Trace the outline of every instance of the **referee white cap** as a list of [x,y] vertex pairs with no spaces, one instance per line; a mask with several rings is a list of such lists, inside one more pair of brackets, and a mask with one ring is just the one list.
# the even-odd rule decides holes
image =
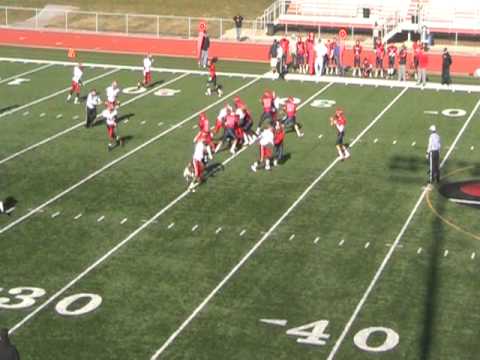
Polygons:
[[432,132],[436,132],[436,128],[435,125],[431,125],[429,128],[430,131]]

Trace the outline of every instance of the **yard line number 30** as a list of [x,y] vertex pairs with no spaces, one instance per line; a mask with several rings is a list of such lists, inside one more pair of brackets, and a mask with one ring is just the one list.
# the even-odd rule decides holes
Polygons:
[[[55,310],[58,314],[66,316],[80,316],[91,312],[97,309],[102,304],[102,297],[96,294],[86,293],[80,293],[68,296],[58,301],[55,307]],[[9,297],[1,296],[4,289],[0,287],[0,309],[13,310],[25,309],[34,306],[36,303],[37,299],[42,298],[47,293],[44,289],[36,287],[17,287],[7,290]]]

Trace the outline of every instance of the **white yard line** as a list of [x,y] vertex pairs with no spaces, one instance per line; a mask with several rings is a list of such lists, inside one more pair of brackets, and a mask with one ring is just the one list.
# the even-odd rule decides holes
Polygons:
[[[470,85],[454,84],[447,87],[438,83],[427,83],[425,87],[417,85],[415,81],[410,81],[402,82],[395,80],[374,79],[366,78],[354,78],[331,76],[322,76],[319,80],[315,76],[298,74],[287,74],[285,78],[289,81],[311,82],[334,83],[342,84],[350,86],[354,85],[395,88],[407,88],[454,92],[456,91],[475,92],[480,92],[480,85]],[[0,61],[29,63],[40,64],[51,64],[67,66],[72,66],[76,63],[65,61],[60,61],[33,59],[16,58],[0,57]],[[126,70],[139,71],[143,70],[143,66],[132,66],[112,64],[84,63],[83,65],[88,67],[117,68]],[[217,72],[217,75],[222,76],[249,78],[256,78],[260,76],[264,79],[273,79],[271,72],[262,75],[247,73],[223,72]],[[188,72],[201,75],[208,75],[208,71],[194,70],[189,70],[169,68],[153,68],[152,71],[159,72],[181,73]]]
[[61,198],[72,191],[113,166],[127,158],[178,128],[195,118],[202,112],[208,111],[212,107],[216,106],[220,103],[225,101],[225,99],[257,82],[261,78],[256,78],[241,86],[223,97],[172,126],[170,128],[151,138],[142,144],[133,149],[105,165],[58,194],[43,203],[22,216],[1,228],[0,229],[0,234],[5,232],[34,215],[35,213]]
[[31,74],[48,68],[53,66],[56,64],[50,63],[48,64],[46,64],[34,69],[15,75],[9,77],[1,80],[0,83],[1,84],[6,83],[17,78]]
[[[54,294],[47,300],[26,316],[9,330],[9,334],[12,334],[32,318],[83,278],[110,257],[137,235],[151,224],[156,222],[158,218],[187,196],[190,192],[186,190],[138,228],[113,248],[101,257],[61,289]],[[195,117],[224,100],[223,98],[199,111],[176,125],[177,127]],[[244,147],[237,152],[226,159],[222,162],[222,166],[226,165],[248,148]],[[256,78],[225,96],[228,97],[251,85],[261,78]],[[328,84],[304,102],[303,106],[305,105],[316,96],[332,85]],[[30,211],[29,214],[33,214],[55,200],[48,200],[50,201],[37,208]],[[146,143],[138,147],[137,149],[144,147],[147,143],[157,140],[158,136]],[[247,231],[241,230],[240,237]],[[171,128],[161,134],[173,131]],[[196,225],[192,229],[193,232],[199,225]],[[5,228],[0,230],[1,233],[6,230]],[[83,182],[88,180],[88,176],[86,179],[82,180]],[[57,198],[65,192],[56,196]],[[75,187],[81,183],[76,183]],[[121,161],[117,159],[116,161]]]
[[[11,110],[4,112],[0,114],[0,118],[2,118],[9,115],[30,107],[42,102],[43,102],[52,98],[68,91],[72,88],[71,87],[67,87],[63,89],[62,89],[44,97],[38,99],[31,102],[15,108]],[[85,84],[112,74],[118,71],[119,71],[119,69],[115,69],[100,75],[91,79],[86,80],[84,83]]]
[[[275,230],[290,214],[303,200],[317,184],[317,183],[323,179],[340,160],[339,158],[336,158],[301,194],[260,239],[218,284],[175,331],[171,335],[164,343],[154,354],[151,358],[151,360],[155,360],[160,356],[191,322],[205,307],[211,300],[236,273],[250,258],[265,241]],[[398,100],[406,91],[405,87],[380,113],[354,140],[351,145],[352,146],[373,126],[377,123],[380,119]]]
[[[54,140],[84,125],[86,121],[82,121],[72,126],[53,135],[42,140],[23,149],[0,160],[0,165],[17,157],[25,153]],[[176,81],[189,75],[185,73],[158,86],[152,89],[134,97],[126,101],[121,103],[120,107],[123,107],[150,94],[151,93]],[[120,70],[113,70],[101,76],[109,75]],[[97,80],[97,78],[93,78],[89,80],[84,82],[85,84],[92,81]]]
[[[331,351],[327,359],[328,360],[332,360],[335,356],[355,320],[365,304],[374,287],[380,278],[395,250],[399,244],[411,222],[414,216],[418,210],[424,199],[424,198],[429,190],[426,187],[422,192],[413,208],[402,227],[393,244],[389,251],[387,253],[381,264],[356,307],[353,313]],[[475,106],[467,120],[457,135],[440,165],[442,168],[450,156],[453,150],[480,106],[480,99]]]

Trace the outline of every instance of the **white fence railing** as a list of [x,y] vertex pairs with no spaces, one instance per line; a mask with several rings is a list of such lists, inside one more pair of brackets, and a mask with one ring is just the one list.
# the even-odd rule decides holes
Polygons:
[[[0,27],[43,30],[58,30],[70,32],[117,33],[128,35],[137,35],[157,37],[164,36],[187,38],[192,38],[197,36],[199,28],[201,22],[206,22],[210,37],[216,39],[236,39],[235,25],[233,19],[217,18],[208,18],[173,16],[115,13],[93,12],[44,8],[46,9],[21,7],[0,6]],[[264,29],[260,20],[244,20],[242,26],[242,34],[250,40],[255,40],[255,33]]]

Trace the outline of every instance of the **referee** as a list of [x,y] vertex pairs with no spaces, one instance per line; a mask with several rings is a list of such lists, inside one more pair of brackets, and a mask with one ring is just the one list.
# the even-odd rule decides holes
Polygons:
[[101,100],[97,93],[95,89],[94,89],[88,94],[86,102],[86,122],[85,127],[87,128],[91,127],[97,116],[97,107],[101,102]]
[[426,157],[429,162],[429,169],[428,173],[429,173],[428,183],[431,184],[434,182],[440,183],[440,156],[441,142],[440,137],[436,131],[435,125],[431,125],[429,129],[431,133],[429,137],[428,145],[427,150]]

